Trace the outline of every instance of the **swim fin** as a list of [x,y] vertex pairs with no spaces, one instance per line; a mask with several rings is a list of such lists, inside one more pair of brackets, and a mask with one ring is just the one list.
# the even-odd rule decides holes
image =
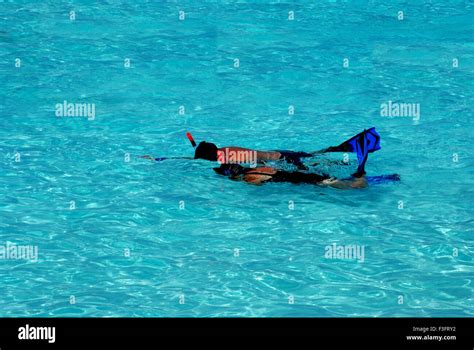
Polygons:
[[352,152],[357,153],[358,163],[358,167],[357,172],[352,176],[357,177],[365,176],[365,164],[367,160],[368,154],[376,151],[381,149],[380,142],[380,136],[375,130],[375,126],[354,136],[348,140],[335,147],[330,147],[315,153],[338,152]]
[[373,184],[381,184],[394,182],[398,182],[402,179],[401,178],[399,174],[390,174],[390,175],[370,176],[366,177],[367,182],[372,185]]

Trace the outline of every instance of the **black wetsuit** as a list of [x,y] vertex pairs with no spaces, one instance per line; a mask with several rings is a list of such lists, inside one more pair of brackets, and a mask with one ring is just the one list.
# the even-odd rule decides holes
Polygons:
[[319,183],[326,179],[331,177],[325,174],[322,175],[313,173],[291,172],[277,170],[275,174],[261,173],[252,168],[246,168],[240,165],[236,164],[223,164],[218,168],[213,168],[216,172],[222,175],[228,176],[235,179],[240,177],[248,173],[257,175],[261,175],[270,176],[271,178],[262,182],[278,182],[301,183],[307,183],[312,184]]

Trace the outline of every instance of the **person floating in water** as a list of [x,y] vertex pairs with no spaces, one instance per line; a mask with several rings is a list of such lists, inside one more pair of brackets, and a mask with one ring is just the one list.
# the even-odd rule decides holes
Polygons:
[[366,187],[368,183],[365,176],[351,178],[342,180],[331,177],[325,174],[307,173],[296,171],[291,172],[282,170],[278,170],[271,167],[255,167],[257,168],[244,167],[238,164],[221,164],[221,166],[217,168],[213,168],[218,174],[226,176],[233,180],[242,181],[252,184],[258,185],[270,182],[284,182],[296,184],[302,183],[309,184],[313,184],[323,186],[329,186],[341,189],[360,188]]
[[284,150],[272,151],[264,151],[234,146],[229,146],[218,148],[215,144],[202,141],[197,147],[195,151],[195,159],[203,159],[213,161],[217,161],[222,164],[247,163],[254,165],[269,161],[285,160],[287,162],[293,164],[300,169],[307,169],[301,159],[308,157],[313,157],[313,154],[305,152],[283,151]]
[[[249,163],[253,165],[260,164],[270,161],[284,160],[288,163],[295,165],[299,170],[306,170],[308,169],[303,162],[303,158],[310,158],[318,154],[330,152],[352,152],[357,153],[358,163],[358,170],[352,175],[355,177],[361,177],[365,175],[365,164],[367,160],[368,154],[376,151],[380,149],[380,137],[373,127],[358,134],[337,146],[310,153],[306,152],[298,152],[285,150],[267,151],[263,151],[240,147],[232,146],[218,148],[214,143],[203,141],[197,145],[190,133],[186,133],[188,138],[195,149],[194,159],[203,159],[211,161],[217,161],[221,164],[240,164]],[[160,161],[170,158],[154,158],[150,156],[143,156],[143,158]]]
[[[358,134],[337,146],[331,147],[311,153],[290,151],[262,151],[239,147],[226,147],[218,148],[215,144],[202,141],[197,146],[191,135],[187,133],[188,138],[195,149],[194,159],[201,159],[220,162],[220,167],[214,169],[218,174],[226,176],[233,180],[238,180],[257,185],[270,182],[305,183],[344,189],[353,188],[365,188],[368,184],[394,182],[401,180],[399,174],[366,177],[365,166],[369,154],[380,149],[380,137],[373,127]],[[284,160],[296,166],[298,170],[308,170],[301,159],[312,157],[317,154],[327,153],[328,152],[352,152],[357,154],[358,164],[357,171],[350,178],[338,179],[325,174],[321,174],[298,171],[288,171],[270,167],[264,164],[268,161]],[[145,155],[144,158],[160,161],[170,158],[155,158]],[[252,164],[252,167],[243,167],[243,163]],[[266,166],[256,166],[262,163]]]
[[[310,158],[317,154],[332,152],[353,152],[357,153],[358,163],[359,163],[357,171],[352,175],[355,177],[362,177],[365,173],[365,165],[369,154],[380,149],[380,137],[373,127],[358,134],[337,146],[310,153],[284,150],[272,151],[262,151],[239,147],[226,147],[218,148],[215,144],[202,141],[195,149],[194,159],[204,159],[212,161],[218,161],[222,164],[254,163],[248,159],[250,158],[259,164],[269,161],[282,160],[295,165],[300,170],[305,170],[309,169],[303,163],[302,158]],[[192,136],[188,133],[187,135],[193,146],[196,146]],[[228,154],[234,155],[233,160]]]

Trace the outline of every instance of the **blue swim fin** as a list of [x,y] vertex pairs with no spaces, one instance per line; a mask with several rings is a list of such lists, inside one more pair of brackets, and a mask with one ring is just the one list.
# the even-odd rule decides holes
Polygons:
[[330,147],[320,152],[320,153],[333,152],[352,152],[357,153],[358,163],[358,167],[357,172],[352,176],[358,177],[362,177],[365,173],[365,164],[367,160],[368,154],[376,151],[381,149],[380,142],[380,136],[375,130],[375,126],[354,136],[348,140],[335,147]]

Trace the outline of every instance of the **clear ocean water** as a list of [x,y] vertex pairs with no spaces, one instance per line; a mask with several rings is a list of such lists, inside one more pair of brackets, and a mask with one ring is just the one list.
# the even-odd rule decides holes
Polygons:
[[[0,259],[0,316],[88,316],[217,317],[255,316],[284,317],[474,316],[473,282],[474,274],[473,205],[474,5],[471,1],[379,2],[322,1],[317,3],[223,2],[189,2],[53,1],[0,1],[0,246],[37,246],[39,259]],[[157,156],[193,156],[185,131],[192,132],[196,140],[261,149],[286,149],[312,151],[338,143],[373,125],[382,137],[382,150],[370,155],[367,167],[368,175],[400,173],[402,182],[346,191],[309,185],[273,184],[254,186],[216,176],[210,162],[181,160],[153,163],[136,157],[145,154]],[[55,116],[55,105],[63,102],[95,104],[95,119]],[[327,259],[324,250],[331,244],[364,246],[364,261]],[[380,116],[381,103],[419,103],[420,118]]]

